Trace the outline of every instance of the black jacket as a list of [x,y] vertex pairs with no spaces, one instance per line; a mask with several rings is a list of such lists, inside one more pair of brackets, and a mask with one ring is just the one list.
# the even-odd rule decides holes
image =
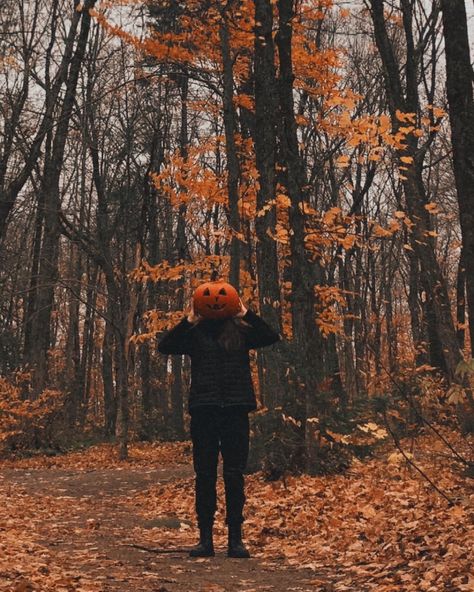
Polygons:
[[194,325],[185,318],[161,338],[158,344],[158,351],[164,354],[190,355],[191,359],[191,385],[189,399],[189,409],[205,405],[217,405],[223,407],[238,405],[252,410],[256,408],[256,402],[249,362],[249,350],[275,343],[281,338],[265,321],[249,309],[242,319],[248,324],[243,331],[245,345],[243,349],[227,351],[218,341],[219,322],[202,321]]

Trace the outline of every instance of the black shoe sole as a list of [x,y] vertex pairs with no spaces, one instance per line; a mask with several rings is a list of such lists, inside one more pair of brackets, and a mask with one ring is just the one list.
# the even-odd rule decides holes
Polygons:
[[227,557],[231,558],[248,559],[251,557],[250,554],[241,554],[229,552],[227,553]]
[[203,553],[198,553],[200,552],[194,553],[191,550],[188,555],[193,558],[213,557],[215,556],[215,552]]

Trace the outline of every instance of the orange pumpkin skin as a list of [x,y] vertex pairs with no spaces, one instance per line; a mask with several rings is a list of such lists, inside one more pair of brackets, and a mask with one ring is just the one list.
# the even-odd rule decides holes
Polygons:
[[237,291],[232,285],[221,280],[204,283],[197,287],[193,296],[193,304],[195,313],[207,319],[223,319],[235,316],[240,310],[240,299]]

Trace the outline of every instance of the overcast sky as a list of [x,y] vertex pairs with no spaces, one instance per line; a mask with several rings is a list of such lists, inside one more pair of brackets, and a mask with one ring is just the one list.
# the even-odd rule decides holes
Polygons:
[[468,24],[471,43],[471,48],[473,55],[474,53],[474,4],[473,0],[467,0],[466,3],[466,7],[468,19]]

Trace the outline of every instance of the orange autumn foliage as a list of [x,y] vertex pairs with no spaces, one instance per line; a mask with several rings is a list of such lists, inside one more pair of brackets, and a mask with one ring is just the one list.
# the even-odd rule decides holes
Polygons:
[[54,433],[57,429],[57,420],[61,413],[64,403],[64,394],[59,391],[47,389],[37,398],[33,400],[23,399],[21,395],[21,387],[0,376],[0,450],[18,449],[53,444]]

